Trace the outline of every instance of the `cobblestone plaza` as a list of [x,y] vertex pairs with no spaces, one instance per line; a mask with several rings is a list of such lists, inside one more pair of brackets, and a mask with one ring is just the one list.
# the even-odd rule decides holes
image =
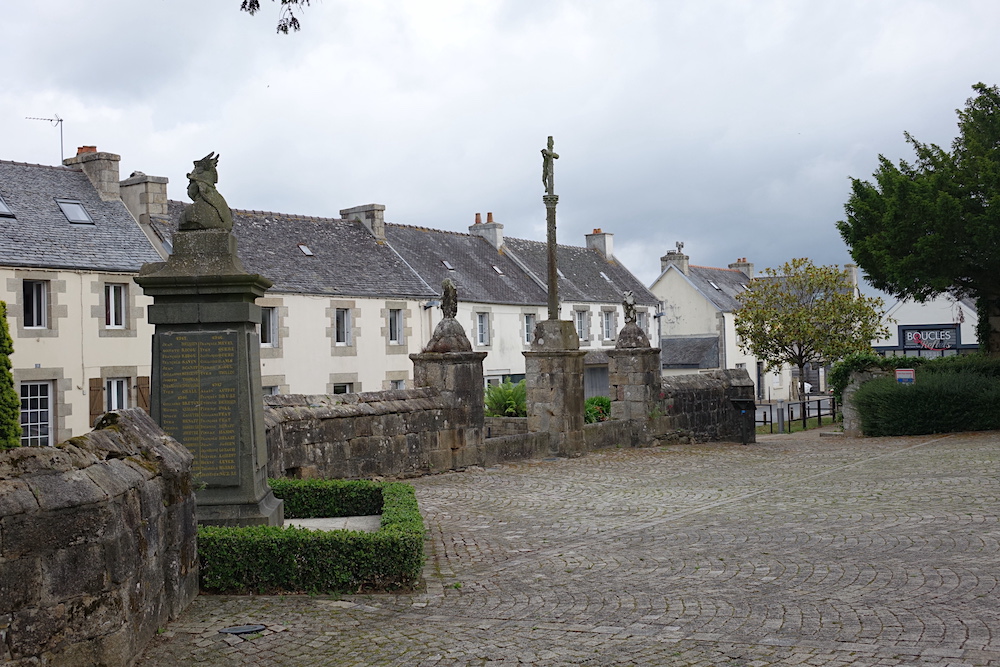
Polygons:
[[[601,451],[579,458],[527,462],[412,479],[429,532],[424,587],[413,593],[341,596],[201,596],[151,644],[138,664],[145,666],[206,665],[881,665],[1000,666],[1000,432],[865,440],[809,434],[766,436],[750,446],[718,443]],[[268,626],[262,633],[244,638],[218,633],[223,627],[253,623]]]

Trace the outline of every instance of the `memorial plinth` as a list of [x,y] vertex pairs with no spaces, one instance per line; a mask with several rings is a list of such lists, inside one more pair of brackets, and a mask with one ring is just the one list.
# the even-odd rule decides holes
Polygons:
[[274,496],[266,481],[267,454],[264,431],[258,331],[262,310],[254,303],[272,284],[267,278],[246,273],[236,254],[236,238],[225,228],[178,231],[174,236],[174,254],[165,262],[145,265],[135,280],[155,302],[148,309],[148,320],[155,325],[152,355],[151,415],[164,430],[192,451],[198,523],[218,525],[282,525],[284,503]]

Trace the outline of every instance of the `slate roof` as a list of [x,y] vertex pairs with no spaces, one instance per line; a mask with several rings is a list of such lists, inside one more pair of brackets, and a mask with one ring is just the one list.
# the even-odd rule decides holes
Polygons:
[[[617,261],[609,261],[598,251],[582,247],[557,245],[557,266],[564,276],[559,279],[559,292],[560,302],[603,303],[621,303],[625,291],[631,290],[638,305],[657,307],[659,301],[636,277]],[[543,284],[547,284],[547,245],[543,242],[506,237],[504,241],[514,256],[525,264]]]
[[[274,282],[273,292],[283,292],[348,296],[434,298],[439,291],[421,279],[388,243],[378,243],[361,223],[342,219],[298,216],[280,213],[232,209],[235,235],[238,243],[238,254],[248,272],[261,274]],[[169,204],[170,221],[160,220],[155,223],[158,232],[172,236],[185,203],[172,200]],[[313,256],[306,256],[299,248],[300,243],[312,250]]]
[[[0,161],[0,194],[14,214],[14,218],[0,216],[0,265],[57,269],[127,272],[138,272],[143,263],[161,261],[160,257],[121,201],[103,201],[81,169]],[[95,224],[75,224],[68,221],[56,202],[56,198],[80,201]]]
[[686,337],[662,337],[661,342],[661,357],[664,368],[716,368],[720,367],[719,358],[719,336],[706,337],[688,336]]
[[[385,224],[387,241],[425,281],[438,290],[444,278],[451,278],[457,286],[459,302],[469,302],[544,306],[547,302],[547,293],[515,264],[509,256],[499,251],[484,238],[468,234],[393,224]],[[443,261],[448,262],[454,269],[448,270]],[[502,273],[498,273],[493,267],[497,267]]]
[[690,265],[687,277],[699,291],[723,312],[731,312],[740,306],[739,294],[746,290],[745,285],[750,285],[750,279],[742,271],[735,269],[707,267]]

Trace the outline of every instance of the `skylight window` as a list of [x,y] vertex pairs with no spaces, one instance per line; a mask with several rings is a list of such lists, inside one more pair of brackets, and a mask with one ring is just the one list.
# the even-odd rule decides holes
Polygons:
[[302,253],[306,256],[314,256],[313,252],[306,244],[300,243],[296,245]]
[[15,217],[13,212],[5,202],[1,196],[0,198],[0,217],[8,217],[12,218]]
[[497,274],[502,276],[503,275],[504,275],[503,271],[497,266],[496,265],[492,265],[492,267]]
[[712,281],[708,281],[711,286],[716,289],[716,290],[721,291],[721,289],[716,283]]
[[557,273],[559,277],[565,279],[565,275],[563,274],[562,270],[557,267]]
[[455,269],[454,267],[451,263],[446,260],[441,260],[442,264],[444,265],[446,269],[450,271],[454,271]]
[[745,290],[747,290],[749,289],[748,285],[744,283],[740,283],[741,287]]
[[69,222],[79,224],[94,224],[94,222],[80,201],[63,199],[55,199],[58,205]]
[[601,270],[600,274],[606,281],[611,282],[611,279],[602,271]]

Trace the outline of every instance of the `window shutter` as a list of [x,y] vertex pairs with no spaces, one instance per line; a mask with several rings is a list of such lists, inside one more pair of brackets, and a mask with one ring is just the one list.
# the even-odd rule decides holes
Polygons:
[[149,413],[150,407],[150,378],[147,376],[137,376],[136,393],[136,403],[138,407]]
[[101,378],[91,378],[89,381],[89,401],[90,425],[93,426],[97,420],[104,414],[104,384]]

